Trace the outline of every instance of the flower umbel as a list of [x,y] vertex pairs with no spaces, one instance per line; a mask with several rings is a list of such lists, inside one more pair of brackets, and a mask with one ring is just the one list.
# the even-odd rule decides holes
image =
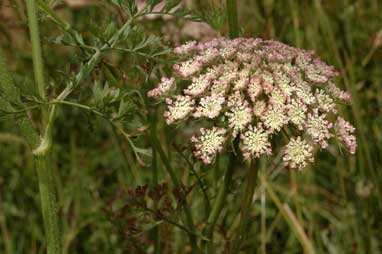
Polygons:
[[213,129],[208,129],[200,128],[201,135],[198,137],[194,136],[190,139],[194,144],[196,149],[194,153],[195,156],[201,159],[204,163],[208,164],[212,162],[218,152],[219,152],[223,149],[223,145],[226,139],[225,137],[226,131],[225,129],[216,127],[211,128]]
[[194,100],[189,96],[183,96],[179,95],[175,97],[175,100],[174,100],[170,98],[165,99],[168,106],[168,111],[164,112],[164,116],[166,117],[166,121],[169,125],[170,124],[177,120],[183,119],[188,116],[190,112],[194,111]]
[[219,96],[211,95],[213,96],[209,96],[201,98],[199,105],[196,109],[196,112],[194,113],[194,117],[197,118],[204,116],[212,119],[213,118],[217,117],[222,109],[222,106],[225,101],[225,97]]
[[343,142],[348,149],[351,154],[355,154],[356,148],[357,146],[356,141],[356,137],[353,135],[355,131],[355,129],[349,122],[345,121],[342,117],[338,117],[338,118],[335,124],[335,128],[339,139]]
[[268,135],[261,126],[255,127],[249,126],[248,130],[240,135],[242,142],[241,149],[243,153],[244,158],[247,159],[254,157],[258,158],[259,157],[263,154],[271,154],[271,145],[268,139]]
[[332,133],[331,135],[330,130],[332,128],[333,124],[326,119],[326,115],[324,114],[319,114],[317,109],[315,109],[313,114],[308,113],[308,119],[305,127],[307,128],[307,132],[311,137],[312,138],[314,143],[318,144],[323,148],[327,148],[328,144],[327,140],[332,137]]
[[147,93],[148,97],[158,97],[163,95],[170,91],[173,87],[175,83],[175,79],[174,77],[170,78],[170,79],[166,77],[162,77],[161,80],[161,81],[158,85],[158,87],[152,90],[151,90]]
[[212,126],[210,129],[201,128],[201,134],[192,138],[195,148],[195,156],[206,163],[211,163],[217,153],[224,149],[224,144],[234,141],[240,133],[239,146],[245,159],[255,158],[282,150],[271,146],[270,138],[275,145],[282,143],[272,139],[290,140],[286,142],[284,160],[290,168],[304,168],[308,163],[313,161],[313,151],[327,148],[332,137],[337,136],[351,152],[355,154],[356,144],[353,127],[338,115],[337,102],[349,102],[350,98],[348,93],[339,89],[333,82],[338,73],[333,67],[327,64],[314,55],[314,52],[292,47],[280,42],[246,38],[228,39],[220,38],[204,43],[190,42],[174,49],[174,54],[182,60],[173,66],[175,76],[162,79],[157,88],[149,91],[148,96],[165,97],[168,108],[164,115],[169,125],[181,121],[197,121],[198,124]]
[[286,147],[283,159],[286,164],[291,168],[301,168],[301,169],[306,167],[308,162],[313,162],[314,160],[312,152],[313,151],[313,147],[304,140],[302,140],[300,136],[299,137],[290,139],[290,140]]

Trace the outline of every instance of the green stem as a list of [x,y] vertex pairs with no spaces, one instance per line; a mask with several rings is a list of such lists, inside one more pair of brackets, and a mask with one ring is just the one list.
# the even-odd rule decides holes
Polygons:
[[238,234],[236,234],[236,236],[233,242],[233,245],[232,254],[235,254],[239,252],[240,246],[241,241],[245,239],[245,231],[247,224],[251,206],[252,200],[254,193],[257,180],[257,175],[258,171],[254,161],[251,161],[251,164],[249,170],[249,174],[246,176],[247,180],[246,188],[244,197],[242,203],[241,210],[241,214]]
[[45,99],[45,86],[43,72],[43,68],[40,43],[39,30],[37,18],[37,13],[35,0],[26,0],[27,11],[28,17],[28,21],[29,27],[32,46],[33,67],[34,71],[35,81],[36,81],[39,95],[42,99]]
[[229,33],[230,38],[237,38],[239,35],[239,29],[237,11],[237,0],[226,0],[227,16],[228,19]]
[[302,246],[305,254],[314,254],[315,252],[312,243],[308,237],[307,236],[303,228],[294,214],[290,208],[287,203],[282,203],[273,189],[266,181],[263,177],[262,182],[262,183],[270,197],[291,229],[293,233],[296,237]]
[[[204,252],[207,253],[212,253],[213,234],[215,226],[220,215],[226,199],[231,183],[232,178],[235,165],[235,155],[232,155],[230,159],[230,163],[225,173],[222,185],[219,190],[218,194],[215,201],[214,201],[212,209],[207,221],[207,226],[205,232],[205,237],[210,240],[209,241],[207,248],[209,248]],[[206,243],[204,240],[203,244],[205,245]],[[205,247],[202,248],[205,249]]]
[[54,187],[53,180],[52,171],[49,164],[49,154],[42,156],[35,156],[35,164],[39,181],[39,187],[41,202],[43,218],[44,221],[45,235],[47,243],[47,254],[61,254],[61,247],[60,234],[58,222],[57,209],[57,205]]
[[[165,166],[165,168],[169,174],[172,181],[175,187],[181,187],[181,183],[179,179],[177,177],[172,167],[157,138],[154,133],[151,133],[151,139],[162,161]],[[187,224],[191,231],[195,233],[196,231],[191,212],[190,208],[188,205],[185,197],[182,197],[180,200],[182,206],[183,206],[186,216],[186,220]],[[195,235],[196,234],[188,234],[189,236],[192,252],[192,254],[197,254],[198,252],[197,243],[197,239]]]
[[[154,186],[158,185],[158,181],[157,152],[154,144],[152,148],[153,150],[152,171],[152,183]],[[160,229],[158,224],[153,230],[154,240],[154,254],[160,254],[161,252]],[[152,137],[153,136],[155,136],[156,130],[156,119],[157,111],[156,109],[152,113],[151,120],[152,118],[150,129]],[[157,204],[155,202],[154,204],[155,208],[157,208]]]
[[[33,67],[34,73],[34,78],[37,85],[37,89],[38,93],[42,100],[46,100],[45,89],[45,84],[43,72],[43,64],[42,59],[41,46],[39,32],[39,28],[38,24],[36,3],[35,0],[26,0],[26,4],[27,10],[29,31],[31,40],[32,48]],[[48,109],[44,106],[42,109],[42,126],[44,127],[46,123],[48,113]]]
[[[39,146],[34,152],[35,165],[37,171],[43,219],[44,223],[46,241],[48,254],[61,254],[61,243],[57,212],[57,205],[53,180],[52,171],[50,163],[51,133],[55,111],[55,107],[54,105],[48,120],[47,108],[45,107],[42,108],[42,119],[43,127],[45,127],[46,122],[48,121],[44,135],[44,137]],[[33,60],[34,76],[39,96],[44,100],[46,99],[45,90],[45,85],[43,73],[43,67],[37,15],[36,4],[35,0],[26,0],[29,28],[32,46],[32,54]]]

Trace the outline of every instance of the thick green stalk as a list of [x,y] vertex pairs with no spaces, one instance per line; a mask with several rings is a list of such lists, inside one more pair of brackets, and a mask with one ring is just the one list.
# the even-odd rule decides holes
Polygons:
[[235,254],[239,252],[240,246],[241,241],[245,239],[245,232],[251,207],[251,205],[254,193],[257,180],[257,175],[258,171],[254,161],[251,161],[251,164],[249,168],[249,172],[247,176],[246,175],[247,180],[245,192],[244,197],[242,202],[240,220],[239,229],[233,242],[233,245],[232,254]]
[[57,205],[55,193],[54,182],[51,167],[49,164],[49,154],[42,156],[35,156],[35,164],[39,181],[39,187],[41,202],[45,231],[45,235],[47,243],[47,254],[61,254],[61,244],[59,227],[58,222],[57,209]]
[[[47,116],[47,111],[44,106],[42,110],[42,122],[44,127],[48,120],[44,137],[38,149],[38,153],[35,153],[35,164],[38,176],[41,204],[44,223],[46,241],[48,254],[61,254],[61,243],[57,212],[57,205],[50,161],[51,133],[55,112],[55,106],[54,104],[49,119]],[[45,86],[43,74],[43,69],[39,31],[36,6],[35,0],[26,0],[29,28],[32,46],[32,51],[34,74],[35,80],[39,96],[45,101]]]
[[229,34],[230,38],[237,38],[239,35],[239,29],[237,11],[237,0],[227,0],[226,2],[227,14],[229,30]]
[[[229,164],[224,176],[223,182],[220,188],[217,196],[216,199],[213,204],[212,209],[207,221],[207,225],[204,236],[210,240],[207,247],[208,249],[204,252],[207,253],[212,253],[213,239],[213,234],[215,226],[220,215],[222,211],[223,206],[227,196],[231,182],[235,165],[235,155],[232,155],[230,159],[230,164]],[[203,241],[204,245],[207,243]],[[205,249],[204,246],[203,249]]]

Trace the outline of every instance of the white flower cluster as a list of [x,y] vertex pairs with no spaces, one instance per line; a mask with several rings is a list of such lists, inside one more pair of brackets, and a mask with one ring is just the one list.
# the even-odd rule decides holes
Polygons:
[[338,74],[332,66],[328,65],[315,56],[313,52],[295,48],[276,41],[246,38],[236,39],[217,39],[204,43],[190,42],[174,49],[174,53],[182,60],[173,67],[176,73],[172,78],[162,78],[157,88],[148,92],[148,97],[165,97],[168,109],[164,114],[168,124],[195,118],[215,126],[209,129],[202,128],[199,135],[192,138],[195,148],[194,155],[206,163],[212,163],[217,153],[223,150],[225,144],[237,138],[244,158],[249,159],[271,154],[276,148],[271,146],[271,140],[284,130],[292,135],[284,150],[284,162],[291,168],[304,168],[308,163],[313,161],[313,152],[319,148],[325,149],[329,145],[328,140],[333,137],[338,137],[349,149],[351,153],[355,153],[356,143],[353,126],[338,116],[337,101],[350,102],[349,94],[335,86],[333,80]]

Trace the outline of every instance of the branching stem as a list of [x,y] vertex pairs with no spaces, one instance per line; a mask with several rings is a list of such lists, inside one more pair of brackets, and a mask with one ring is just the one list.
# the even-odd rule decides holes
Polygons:
[[[57,204],[51,166],[50,156],[51,138],[52,126],[49,125],[54,123],[51,118],[54,117],[54,107],[48,120],[47,113],[47,107],[42,107],[42,125],[44,129],[47,123],[46,129],[49,133],[45,132],[44,138],[38,148],[38,153],[34,153],[34,159],[38,177],[41,203],[47,249],[47,254],[61,254],[61,237],[58,223]],[[45,85],[43,73],[43,66],[41,53],[41,49],[37,16],[36,4],[35,0],[26,0],[29,28],[32,46],[33,65],[35,82],[37,83],[37,91],[42,100],[46,100],[45,89]]]

